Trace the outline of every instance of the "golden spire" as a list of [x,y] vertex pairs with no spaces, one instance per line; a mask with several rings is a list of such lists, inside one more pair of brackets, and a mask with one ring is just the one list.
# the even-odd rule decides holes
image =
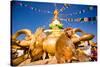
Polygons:
[[63,25],[60,21],[58,17],[59,13],[59,12],[56,8],[53,13],[54,15],[54,17],[51,23],[50,25],[49,23],[49,27],[52,29],[56,28],[61,29],[63,28]]
[[56,8],[54,11],[54,18],[57,19],[59,14],[59,12]]

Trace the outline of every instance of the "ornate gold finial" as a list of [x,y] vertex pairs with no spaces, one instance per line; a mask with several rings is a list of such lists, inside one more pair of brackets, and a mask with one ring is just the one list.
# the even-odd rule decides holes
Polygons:
[[57,9],[55,10],[54,11],[54,17],[57,18],[58,18],[59,12]]

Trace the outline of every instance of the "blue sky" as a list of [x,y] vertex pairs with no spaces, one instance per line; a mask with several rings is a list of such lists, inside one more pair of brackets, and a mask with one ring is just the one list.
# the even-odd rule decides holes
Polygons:
[[[53,12],[55,8],[54,3],[49,3],[33,2],[29,2],[25,1],[27,2],[21,1],[12,1],[12,6],[11,4],[12,11],[11,15],[12,17],[11,22],[12,20],[12,33],[16,33],[15,32],[21,29],[27,29],[25,28],[29,29],[34,32],[37,29],[35,28],[42,27],[42,26],[45,27],[45,29],[48,29],[49,28],[49,24],[51,23],[53,16],[52,12]],[[63,18],[62,15],[63,13],[64,17],[69,18],[77,18],[88,17],[92,17],[97,16],[97,7],[95,6],[93,6],[93,10],[88,10],[89,5],[80,5],[72,4],[62,12],[60,12],[59,17],[59,18]],[[97,41],[97,23],[96,21],[86,22],[88,23],[80,22],[74,22],[60,21],[63,23],[65,29],[65,27],[70,27],[68,26],[75,28],[79,28],[88,33],[94,34],[95,36],[94,41]],[[30,5],[28,6],[34,7],[38,9],[40,9],[40,13],[39,11],[30,9],[30,7],[21,6],[15,3],[18,2],[19,2],[25,5]],[[67,14],[71,14],[75,12],[79,12],[81,10],[83,9],[87,11],[84,13],[78,14],[76,15],[72,14],[74,15],[69,15]],[[57,8],[58,10],[64,6],[64,4],[57,4]],[[50,11],[50,13],[47,13],[47,11]]]

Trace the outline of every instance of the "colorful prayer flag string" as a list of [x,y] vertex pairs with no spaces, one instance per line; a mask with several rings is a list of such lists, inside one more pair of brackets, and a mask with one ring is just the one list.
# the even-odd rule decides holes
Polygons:
[[26,7],[34,11],[47,13],[52,14],[52,12],[48,10],[40,9],[26,4],[24,4],[20,2],[16,2],[17,5]]
[[82,18],[72,18],[60,19],[61,20],[69,22],[88,22],[97,21],[97,17],[86,17]]
[[70,4],[64,4],[64,5],[59,11],[59,12],[63,12],[66,8],[69,8]]
[[76,12],[73,12],[69,14],[62,14],[60,15],[66,16],[70,16],[82,14],[93,10],[95,8],[92,6],[88,6],[87,9],[83,9]]

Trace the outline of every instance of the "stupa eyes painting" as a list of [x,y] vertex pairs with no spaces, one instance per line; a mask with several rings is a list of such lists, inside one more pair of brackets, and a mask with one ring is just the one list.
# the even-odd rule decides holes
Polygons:
[[24,66],[28,65],[32,65],[51,64],[59,64],[68,63],[87,62],[92,62],[97,61],[97,6],[95,5],[85,5],[62,3],[49,3],[37,2],[19,1],[12,1],[11,4],[11,65],[14,66],[20,66],[24,65]]

